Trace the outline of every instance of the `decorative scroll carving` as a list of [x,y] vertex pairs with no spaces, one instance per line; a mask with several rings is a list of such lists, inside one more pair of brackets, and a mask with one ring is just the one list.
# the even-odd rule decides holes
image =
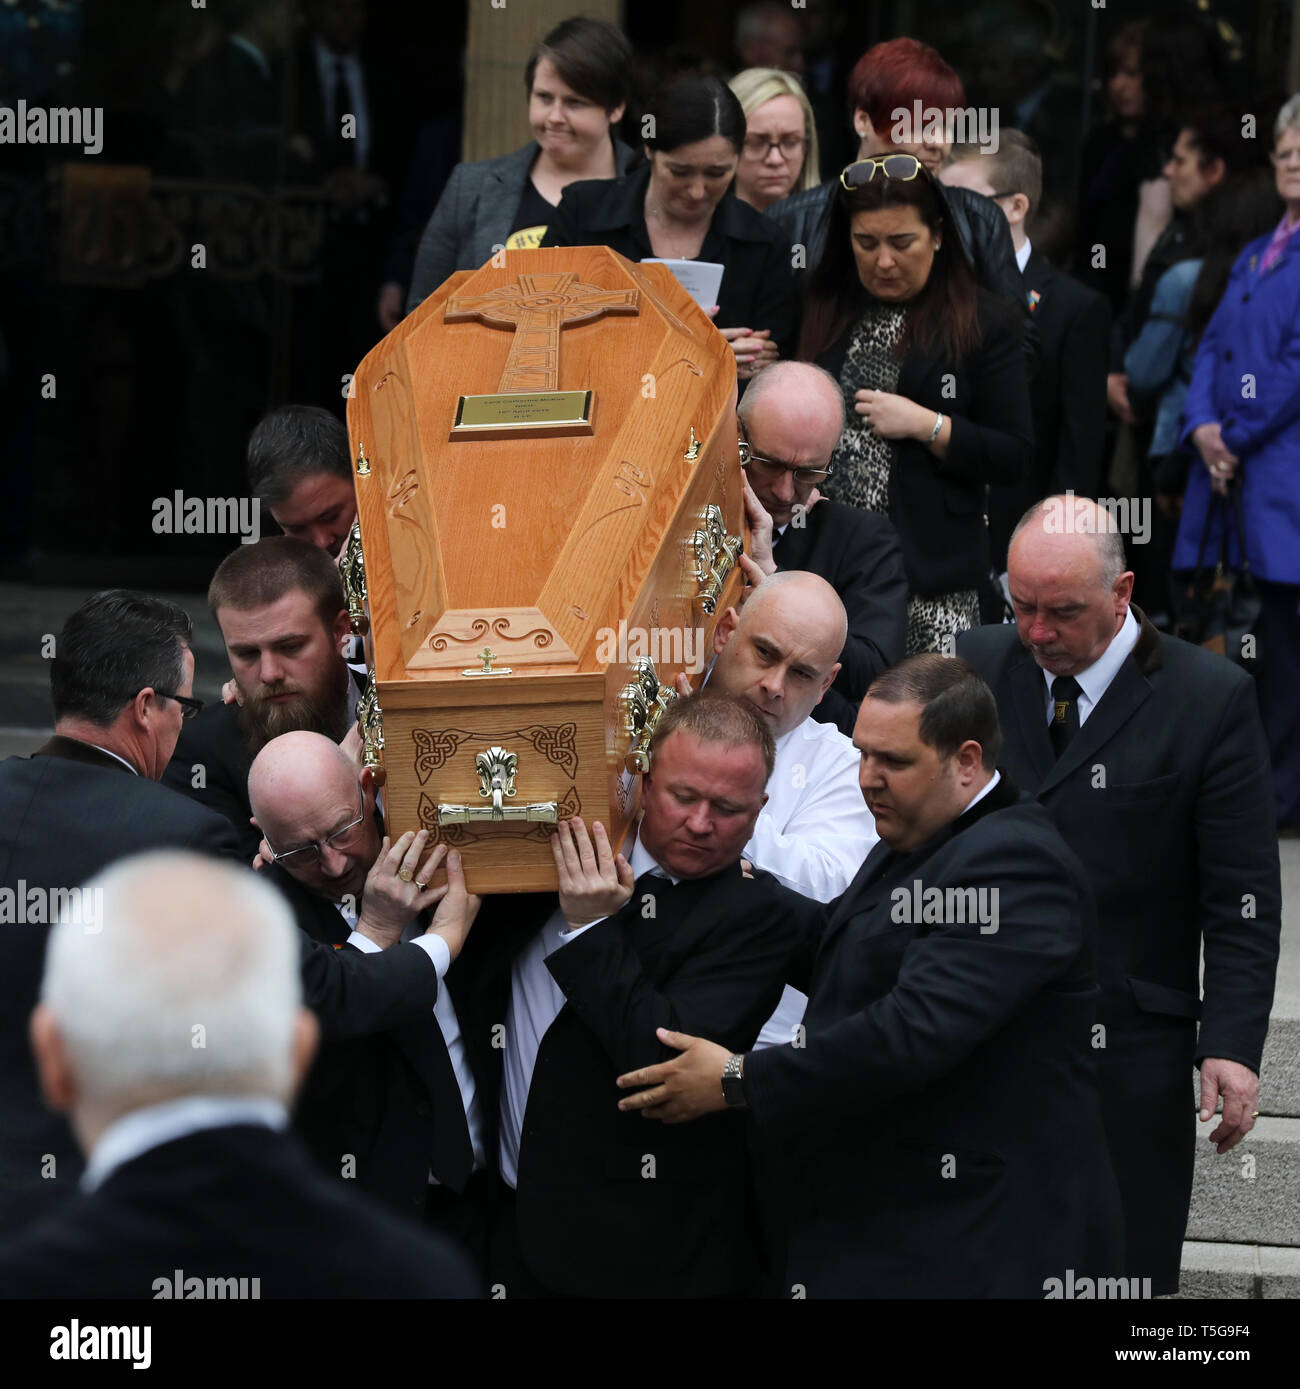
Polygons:
[[548,629],[542,628],[534,629],[521,635],[512,634],[509,629],[512,618],[500,617],[494,619],[478,618],[471,620],[470,631],[466,636],[443,631],[431,633],[427,644],[435,651],[444,651],[450,642],[459,644],[476,643],[489,632],[500,640],[511,641],[532,641],[535,649],[546,649],[554,639],[554,633]]

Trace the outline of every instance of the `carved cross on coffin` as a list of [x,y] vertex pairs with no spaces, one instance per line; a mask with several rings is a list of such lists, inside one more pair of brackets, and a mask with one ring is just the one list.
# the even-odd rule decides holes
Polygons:
[[516,436],[522,434],[590,434],[593,392],[558,390],[561,331],[567,326],[593,320],[607,313],[637,314],[639,297],[638,290],[609,290],[580,282],[575,272],[518,275],[514,284],[504,285],[486,294],[458,296],[448,299],[444,315],[446,322],[479,321],[491,326],[513,329],[513,341],[497,394],[460,397],[451,437]]

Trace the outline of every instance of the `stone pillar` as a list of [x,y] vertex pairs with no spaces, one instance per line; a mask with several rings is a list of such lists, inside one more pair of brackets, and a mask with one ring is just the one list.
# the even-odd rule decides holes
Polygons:
[[469,0],[466,54],[463,158],[466,162],[492,158],[518,148],[530,139],[523,73],[529,55],[536,42],[561,21],[577,13],[616,24],[622,24],[622,0],[587,0],[579,7],[571,0],[501,0],[499,9],[492,0]]

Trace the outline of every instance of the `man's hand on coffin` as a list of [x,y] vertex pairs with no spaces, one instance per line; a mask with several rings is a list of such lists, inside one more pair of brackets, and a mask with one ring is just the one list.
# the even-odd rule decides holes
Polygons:
[[223,704],[229,704],[234,703],[242,706],[243,702],[242,695],[237,682],[232,678],[224,683],[221,694]]
[[[461,857],[457,850],[451,849],[445,853],[446,884],[430,890],[442,899],[425,934],[439,934],[447,944],[453,961],[458,957],[480,908],[482,898],[467,892]],[[422,875],[427,878],[440,864],[444,846],[438,845],[430,857]]]
[[615,1082],[620,1089],[646,1087],[618,1102],[618,1108],[624,1112],[640,1111],[643,1118],[661,1120],[668,1123],[680,1123],[727,1107],[722,1086],[723,1070],[732,1052],[714,1042],[658,1027],[655,1034],[661,1043],[680,1050],[681,1054],[672,1060],[621,1075]]
[[579,816],[559,823],[552,844],[558,878],[560,907],[571,928],[582,926],[617,912],[630,898],[635,880],[629,863],[623,855],[613,853],[604,827],[598,820],[590,834]]
[[445,846],[437,845],[427,864],[420,866],[428,843],[428,830],[416,833],[406,832],[392,845],[386,835],[364,884],[357,929],[384,948],[399,942],[403,931],[422,911],[440,901],[447,893],[447,887],[433,888],[427,885],[445,855]]
[[[765,577],[776,573],[777,566],[773,556],[773,519],[753,490],[747,477],[742,474],[742,492],[746,517],[751,530],[751,562]],[[742,569],[749,575],[750,567],[742,563]],[[758,583],[758,579],[751,579],[751,583]]]

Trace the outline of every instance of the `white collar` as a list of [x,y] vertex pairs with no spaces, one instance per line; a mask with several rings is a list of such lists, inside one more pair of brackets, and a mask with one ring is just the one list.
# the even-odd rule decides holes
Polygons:
[[[1137,622],[1130,607],[1120,628],[1098,659],[1075,677],[1090,707],[1095,707],[1136,645],[1140,632]],[[1050,699],[1053,680],[1058,678],[1040,667]]]
[[970,810],[973,806],[990,794],[1000,780],[1000,771],[995,769],[994,774],[981,790],[976,794],[963,810],[963,814]]
[[1019,270],[1023,274],[1032,253],[1032,246],[1030,241],[1027,237],[1025,242],[1015,254]]
[[638,823],[634,831],[635,837],[628,860],[635,879],[648,872],[653,872],[668,879],[675,885],[680,879],[674,877],[661,867],[648,851],[643,846],[640,839]]
[[152,1149],[202,1130],[241,1124],[255,1124],[279,1130],[287,1128],[288,1116],[284,1104],[265,1096],[251,1095],[190,1095],[133,1110],[109,1125],[100,1136],[89,1158],[81,1183],[83,1191],[92,1192],[116,1169]]
[[93,747],[118,761],[135,775],[141,775],[136,767],[118,754],[109,749],[99,745],[91,743],[87,745]]

